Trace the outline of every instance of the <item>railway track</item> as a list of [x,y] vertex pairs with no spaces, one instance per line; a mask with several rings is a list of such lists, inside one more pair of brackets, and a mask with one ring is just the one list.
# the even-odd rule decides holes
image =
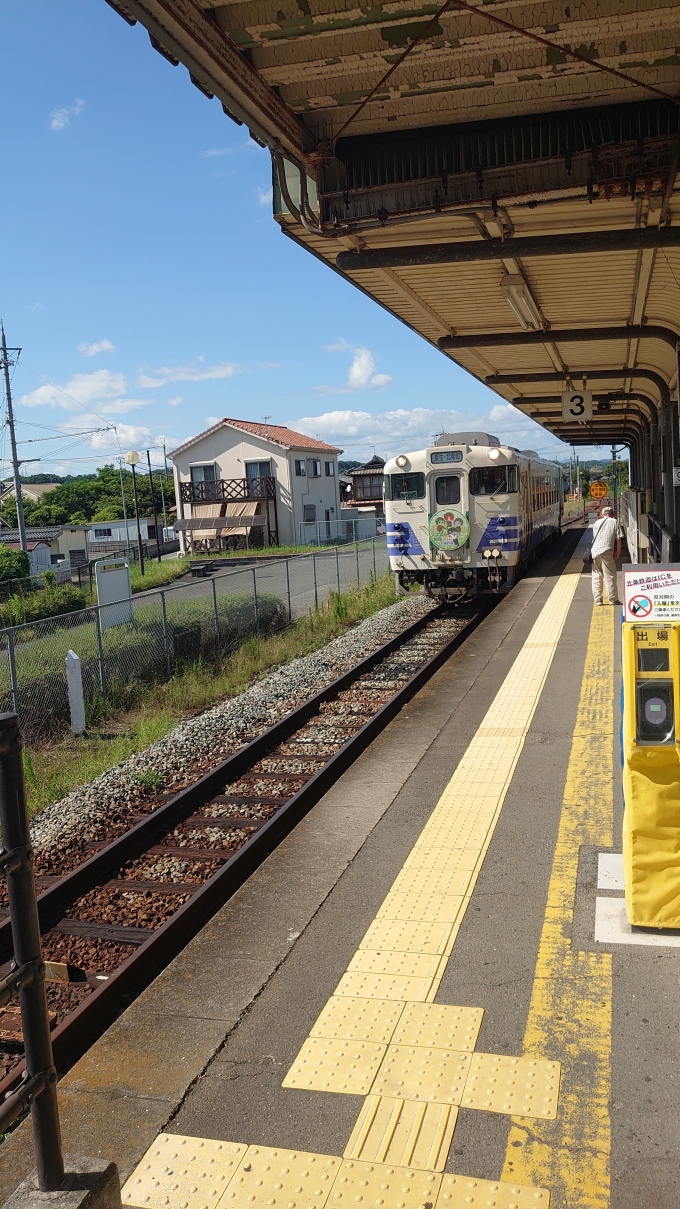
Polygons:
[[[35,859],[44,958],[49,962],[48,1002],[53,1018],[53,1040],[56,1068],[63,1074],[231,896],[486,615],[477,604],[464,613],[440,607],[419,620],[174,796],[129,806],[112,804],[106,834],[99,841],[73,845],[60,856],[69,871],[57,877],[54,857]],[[0,1099],[18,1084],[24,1071],[19,1025],[6,1011],[0,1018]],[[9,969],[13,941],[8,917],[0,918],[0,975]]]

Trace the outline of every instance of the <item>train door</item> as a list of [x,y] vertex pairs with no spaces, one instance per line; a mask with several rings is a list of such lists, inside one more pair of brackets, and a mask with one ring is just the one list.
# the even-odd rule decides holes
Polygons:
[[525,559],[532,544],[533,522],[533,507],[531,473],[531,463],[520,470],[520,507],[523,518],[523,548],[521,554],[521,562]]
[[469,507],[467,498],[466,479],[464,474],[448,472],[430,475],[430,499],[429,503],[431,522],[435,525],[436,533],[433,537],[434,543],[451,555],[468,545],[469,529]]

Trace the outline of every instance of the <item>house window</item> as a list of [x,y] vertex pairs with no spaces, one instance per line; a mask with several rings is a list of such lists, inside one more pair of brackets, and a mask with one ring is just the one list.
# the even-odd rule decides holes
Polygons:
[[102,539],[111,538],[112,534],[112,528],[95,528],[94,533],[95,539]]
[[382,500],[383,486],[383,480],[382,475],[358,475],[353,479],[354,487],[354,500]]
[[321,477],[321,461],[314,459],[310,459],[308,467],[308,473],[310,477]]
[[269,460],[258,462],[246,462],[245,467],[246,473],[246,477],[250,479],[255,478],[262,478],[271,476],[271,462]]
[[190,470],[191,476],[191,481],[195,483],[209,481],[213,482],[216,478],[215,467],[215,463],[191,466]]
[[335,473],[335,467],[333,461],[325,461],[325,473],[326,477],[334,477]]
[[155,525],[147,525],[147,538],[150,540],[156,540],[157,532]]
[[306,461],[303,459],[295,459],[295,474],[297,477],[306,476]]
[[316,505],[311,504],[303,505],[303,519],[305,523],[312,523],[316,521]]

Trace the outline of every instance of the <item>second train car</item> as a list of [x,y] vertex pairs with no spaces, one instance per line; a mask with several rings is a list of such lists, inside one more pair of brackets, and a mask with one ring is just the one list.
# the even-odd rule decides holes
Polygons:
[[445,600],[508,591],[539,550],[561,532],[563,508],[562,468],[559,464],[544,460],[531,450],[520,451],[502,444],[495,436],[478,431],[441,435],[434,446],[388,460],[383,469],[388,555],[399,585],[404,588],[417,582],[424,586],[429,595]]

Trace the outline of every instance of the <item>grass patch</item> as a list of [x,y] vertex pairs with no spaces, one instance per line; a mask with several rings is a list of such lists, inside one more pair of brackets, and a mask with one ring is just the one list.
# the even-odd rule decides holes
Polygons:
[[53,742],[31,745],[26,752],[25,763],[29,810],[32,818],[45,807],[134,753],[158,741],[180,720],[241,692],[257,678],[295,658],[314,651],[361,620],[394,603],[396,599],[393,576],[388,572],[375,582],[340,596],[334,594],[322,608],[306,616],[284,630],[265,636],[252,635],[219,664],[196,662],[168,681],[144,689],[135,709],[113,713],[102,727],[85,738],[69,735]]
[[130,570],[131,588],[133,593],[149,590],[169,584],[189,572],[190,559],[187,555],[176,559],[167,559],[160,562],[145,559],[145,573],[142,577],[137,563],[130,563]]

